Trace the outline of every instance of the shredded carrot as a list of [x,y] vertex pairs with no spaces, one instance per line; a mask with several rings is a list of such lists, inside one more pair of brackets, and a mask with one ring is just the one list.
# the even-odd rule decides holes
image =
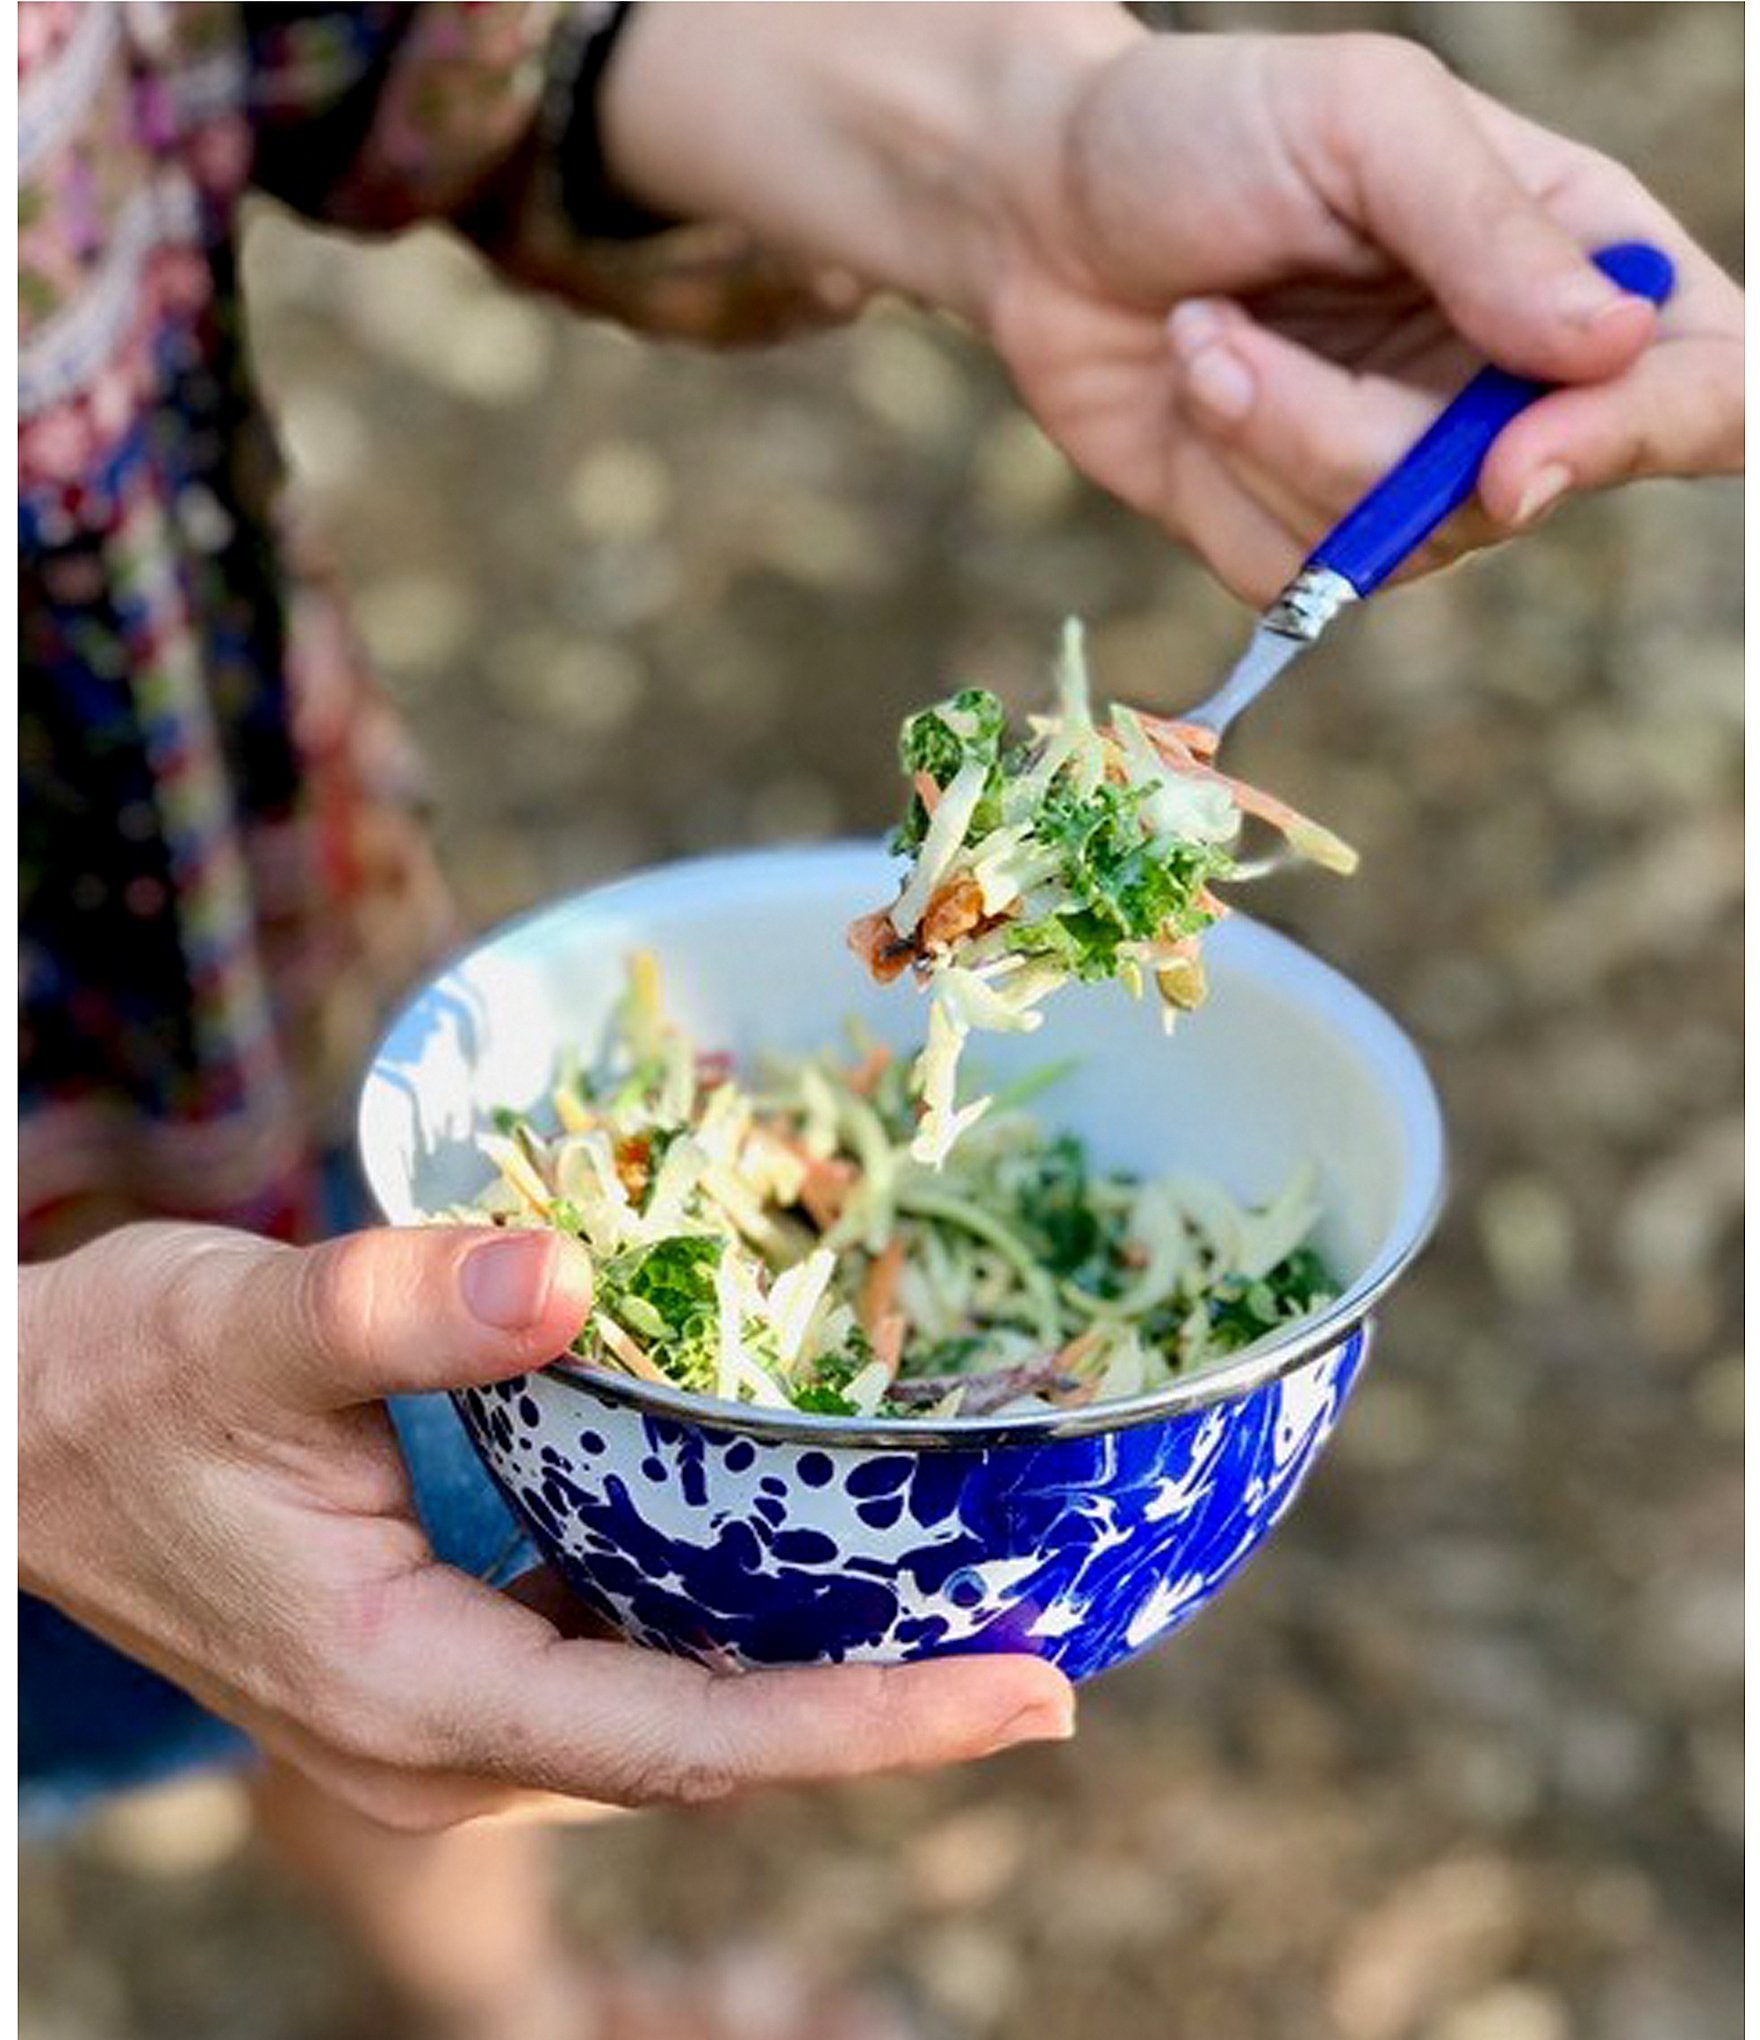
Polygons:
[[913,774],[913,786],[927,814],[933,816],[942,796],[942,790],[932,776],[926,770],[919,770]]
[[802,1172],[799,1201],[820,1229],[829,1229],[836,1221],[859,1175],[857,1164],[838,1156],[822,1156],[813,1152],[795,1135],[772,1126],[769,1137],[799,1164]]
[[949,947],[957,940],[975,930],[985,918],[982,887],[969,872],[962,872],[947,880],[931,895],[918,928],[918,941],[924,949]]
[[892,1060],[892,1051],[883,1044],[875,1044],[860,1059],[848,1074],[849,1088],[860,1096],[869,1097]]
[[896,979],[915,959],[915,944],[898,936],[887,910],[882,909],[860,917],[851,923],[847,935],[848,945],[863,962],[877,981],[884,984]]
[[1048,1400],[1060,1408],[1078,1407],[1094,1401],[1098,1393],[1098,1382],[1090,1378],[1081,1378],[1068,1387],[1062,1386],[1060,1378],[1048,1385],[1044,1392]]
[[1272,794],[1220,772],[1198,757],[1179,732],[1193,727],[1155,723],[1145,725],[1157,751],[1173,771],[1224,787],[1241,811],[1260,818],[1283,833],[1299,853],[1328,868],[1345,873],[1356,869],[1357,853],[1334,834]]
[[1043,1391],[1049,1400],[1061,1407],[1076,1407],[1092,1401],[1098,1393],[1099,1379],[1083,1371],[1101,1344],[1101,1331],[1095,1327],[1090,1327],[1070,1339],[1053,1357],[1050,1368],[1051,1377]]
[[1139,720],[1146,734],[1154,741],[1166,739],[1178,744],[1195,758],[1207,762],[1215,756],[1219,740],[1216,732],[1203,725],[1177,719],[1159,717],[1139,711]]
[[614,1150],[614,1166],[620,1185],[631,1202],[639,1206],[650,1182],[652,1142],[648,1135],[637,1135],[618,1140]]
[[877,1323],[871,1338],[875,1358],[883,1363],[890,1377],[896,1378],[902,1356],[908,1322],[902,1312],[891,1312]]
[[1093,1355],[1101,1342],[1101,1331],[1095,1327],[1089,1327],[1071,1338],[1056,1354],[1054,1363],[1058,1372],[1079,1372]]
[[798,1199],[816,1226],[828,1231],[838,1220],[859,1173],[856,1167],[846,1160],[813,1156],[793,1141],[785,1143],[803,1164],[804,1173]]
[[894,1300],[904,1261],[904,1240],[895,1234],[871,1263],[863,1278],[858,1305],[858,1316],[864,1331],[877,1349],[879,1327],[889,1317],[895,1315]]

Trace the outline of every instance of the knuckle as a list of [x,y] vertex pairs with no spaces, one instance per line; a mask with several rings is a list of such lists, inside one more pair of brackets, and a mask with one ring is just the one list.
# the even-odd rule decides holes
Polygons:
[[694,1754],[672,1763],[669,1774],[669,1788],[663,1795],[674,1803],[685,1806],[702,1806],[729,1801],[740,1789],[742,1781],[730,1765],[707,1754]]
[[[844,1674],[845,1704],[850,1710],[850,1731],[845,1746],[860,1749],[868,1760],[884,1766],[910,1757],[922,1747],[926,1724],[912,1701],[913,1688],[892,1669],[875,1665],[849,1668]],[[850,1671],[859,1674],[859,1680],[850,1678]]]
[[1383,159],[1437,103],[1451,78],[1445,66],[1421,46],[1395,36],[1371,32],[1357,32],[1328,38],[1316,69],[1317,88],[1309,117],[1324,156],[1359,173],[1368,161]]
[[414,1625],[420,1620],[419,1589],[434,1562],[424,1533],[414,1521],[400,1515],[375,1525],[372,1561],[355,1565],[347,1578],[328,1582],[307,1617],[308,1650],[320,1675],[334,1681],[339,1668],[349,1686],[349,1703],[386,1709],[409,1706],[396,1679],[378,1668],[389,1652],[407,1653]]
[[1599,457],[1583,460],[1581,481],[1600,488],[1669,472],[1676,464],[1676,449],[1671,446],[1666,426],[1653,414],[1634,405],[1609,435]]
[[910,1702],[910,1689],[896,1671],[880,1665],[857,1667],[864,1682],[856,1691],[866,1730],[877,1745],[889,1748],[906,1739],[915,1722],[915,1711]]
[[1336,57],[1341,73],[1341,84],[1348,90],[1385,90],[1391,87],[1420,87],[1434,84],[1448,77],[1445,65],[1423,46],[1395,35],[1365,31],[1341,37]]
[[632,1806],[662,1805],[701,1806],[731,1799],[746,1781],[731,1754],[729,1742],[711,1720],[716,1681],[706,1687],[704,1706],[689,1742],[655,1739],[620,1752],[613,1789],[606,1795],[617,1803]]
[[301,1345],[322,1360],[342,1364],[358,1353],[375,1320],[377,1260],[368,1235],[354,1235],[331,1243],[304,1256],[291,1303],[294,1321],[291,1329]]
[[218,1257],[232,1250],[224,1235],[191,1238],[187,1229],[164,1226],[143,1227],[132,1244],[143,1254],[143,1265],[136,1278],[145,1297],[143,1329],[150,1345],[160,1352],[181,1357],[208,1344],[215,1337],[217,1313],[225,1308],[224,1287],[216,1281]]
[[1627,165],[1597,151],[1581,148],[1576,151],[1572,167],[1574,172],[1566,181],[1587,191],[1592,188],[1594,199],[1610,219],[1628,213],[1635,221],[1654,215],[1655,201],[1641,177]]

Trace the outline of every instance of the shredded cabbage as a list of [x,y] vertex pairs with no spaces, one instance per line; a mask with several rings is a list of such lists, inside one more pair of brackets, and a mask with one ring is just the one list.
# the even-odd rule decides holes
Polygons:
[[[1244,816],[1257,816],[1281,833],[1293,853],[1345,873],[1357,860],[1347,844],[1283,803],[1216,770],[1208,732],[1114,705],[1104,724],[1094,717],[1081,625],[1065,624],[1055,676],[1055,712],[1031,718],[1026,741],[1010,744],[1001,701],[982,689],[967,689],[905,720],[899,756],[914,793],[893,845],[912,860],[895,902],[853,924],[850,943],[884,982],[910,967],[931,991],[929,1043],[917,1066],[925,1117],[911,1152],[930,1165],[944,1158],[985,1107],[958,1103],[958,1064],[968,1033],[1032,1027],[1037,1002],[1068,981],[1120,980],[1135,997],[1153,988],[1165,1023],[1202,1002],[1207,990],[1198,941],[1228,909],[1214,887],[1264,875],[1269,866],[1235,856]],[[1031,970],[1004,981],[1002,969],[1025,959]]]
[[[473,1204],[437,1216],[504,1226],[550,1225],[576,1238],[594,1263],[594,1310],[572,1349],[587,1364],[719,1398],[808,1411],[931,1418],[1050,1407],[1143,1393],[1263,1337],[1330,1300],[1333,1284],[1307,1240],[1320,1210],[1316,1177],[1305,1169],[1262,1205],[1245,1209],[1217,1185],[1169,1177],[1145,1182],[1094,1167],[1077,1139],[1049,1134],[1023,1103],[1055,1070],[964,1107],[949,1106],[948,1073],[967,1024],[934,1007],[919,1098],[910,1061],[863,1040],[849,1062],[832,1053],[775,1062],[751,1090],[667,1020],[653,958],[641,955],[597,1058],[560,1071],[543,1122],[504,1111],[481,1143],[497,1174]],[[949,972],[956,1001],[1020,1000],[1034,966],[1012,959],[991,977]],[[924,1130],[952,1125],[945,1145]]]

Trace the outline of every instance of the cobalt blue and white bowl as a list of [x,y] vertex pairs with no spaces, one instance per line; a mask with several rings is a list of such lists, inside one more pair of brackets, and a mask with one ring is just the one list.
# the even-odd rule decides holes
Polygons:
[[[1444,1145],[1437,1098],[1416,1051],[1387,1015],[1337,973],[1276,932],[1235,916],[1208,937],[1211,999],[1166,1038],[1155,1014],[1114,987],[1070,989],[1048,1002],[1042,1031],[979,1044],[997,1079],[1047,1060],[1079,1059],[1039,1108],[1113,1166],[1204,1173],[1249,1200],[1269,1194],[1303,1158],[1318,1165],[1326,1216],[1317,1240],[1343,1284],[1338,1302],[1283,1334],[1150,1396],[1062,1411],[928,1423],[824,1417],[721,1403],[560,1361],[544,1371],[453,1399],[477,1449],[542,1553],[583,1599],[635,1641],[723,1664],[892,1661],[951,1651],[1033,1651],[1082,1678],[1158,1642],[1222,1590],[1288,1507],[1334,1426],[1368,1351],[1372,1311],[1428,1238],[1442,1194]],[[489,1173],[475,1142],[493,1107],[543,1100],[560,1052],[597,1043],[634,947],[658,952],[669,1007],[701,1043],[743,1056],[824,1045],[852,1012],[901,1050],[919,1042],[925,1008],[907,984],[876,988],[843,948],[845,922],[891,894],[894,867],[875,845],[740,854],[665,867],[559,903],[492,934],[415,999],[389,1031],[364,1085],[359,1132],[368,1178],[387,1217],[402,1223],[472,1196]]]

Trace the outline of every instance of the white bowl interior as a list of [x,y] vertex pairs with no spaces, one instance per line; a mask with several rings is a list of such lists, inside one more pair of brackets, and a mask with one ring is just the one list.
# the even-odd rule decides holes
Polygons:
[[[908,980],[878,988],[843,945],[845,923],[893,895],[898,868],[877,844],[735,854],[660,868],[549,907],[488,937],[411,1004],[385,1037],[362,1092],[359,1135],[369,1183],[389,1219],[402,1224],[473,1195],[490,1176],[475,1140],[494,1106],[532,1107],[544,1099],[563,1051],[595,1048],[622,987],[626,956],[640,946],[658,954],[668,1007],[702,1044],[742,1058],[833,1043],[850,1014],[902,1051],[919,1046],[927,1008]],[[998,1081],[1051,1060],[1077,1058],[1078,1069],[1036,1101],[1046,1123],[1084,1135],[1098,1160],[1142,1171],[1200,1171],[1249,1201],[1270,1195],[1303,1159],[1320,1169],[1325,1216],[1318,1243],[1349,1292],[1374,1287],[1420,1240],[1441,1192],[1444,1147],[1437,1098],[1416,1051],[1386,1014],[1346,980],[1286,938],[1236,915],[1206,938],[1211,998],[1167,1037],[1150,1003],[1133,1003],[1118,986],[1068,988],[1046,1004],[1044,1026],[1031,1036],[975,1037],[972,1062]]]

